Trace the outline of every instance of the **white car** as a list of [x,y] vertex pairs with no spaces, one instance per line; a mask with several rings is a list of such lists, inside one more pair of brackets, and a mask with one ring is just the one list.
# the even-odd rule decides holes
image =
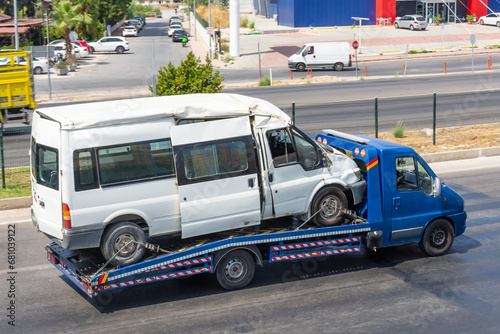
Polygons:
[[[44,57],[33,57],[32,64],[33,73],[36,74],[41,74],[44,72],[48,72],[49,68],[48,62],[46,58]],[[9,65],[10,63],[10,59],[11,58],[8,57],[4,58],[0,58],[0,66],[4,65],[5,66]],[[15,62],[20,65],[26,65],[26,60],[24,56],[22,57],[16,57],[16,58]]]
[[[75,42],[71,42],[72,46],[72,50],[76,50],[79,52],[76,52],[80,55],[79,59],[80,58],[88,57],[90,53],[89,52],[86,48],[81,46],[80,44]],[[64,50],[66,45],[65,42],[61,42],[61,43],[56,44],[53,46],[60,46],[60,45],[64,46]]]
[[[65,43],[54,44],[54,56],[64,58],[66,55],[66,47]],[[71,53],[78,59],[79,59],[83,56],[80,53],[79,49],[75,47],[72,47]]]
[[178,29],[182,29],[183,28],[181,23],[179,21],[178,25],[177,23],[173,23],[170,27],[169,25],[168,32],[168,36],[171,37],[174,31]]
[[138,35],[138,30],[136,26],[134,25],[127,25],[129,26],[125,26],[122,32],[122,36],[124,37],[128,36],[132,36],[137,37]]
[[394,23],[394,26],[396,29],[401,28],[407,28],[413,31],[414,30],[416,29],[421,30],[425,30],[427,27],[427,22],[423,16],[419,15],[406,15],[404,16],[396,19]]
[[35,74],[41,74],[44,72],[48,72],[49,70],[49,65],[47,59],[44,57],[33,57],[32,66],[34,75]]
[[91,48],[93,52],[115,52],[119,54],[123,53],[126,51],[130,50],[129,42],[123,37],[113,36],[104,37],[96,42],[89,42],[87,43]]
[[491,13],[487,15],[480,17],[478,22],[479,22],[480,25],[495,25],[498,27],[500,27],[500,13]]

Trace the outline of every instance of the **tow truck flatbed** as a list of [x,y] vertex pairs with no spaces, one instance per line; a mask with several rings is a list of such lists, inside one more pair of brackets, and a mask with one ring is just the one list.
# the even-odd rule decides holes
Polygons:
[[169,279],[209,272],[214,273],[222,257],[229,252],[239,249],[249,251],[253,256],[254,261],[262,267],[264,260],[270,263],[347,253],[360,252],[362,236],[373,229],[370,223],[364,223],[327,227],[305,226],[301,229],[291,226],[288,218],[286,227],[270,227],[266,225],[256,228],[250,228],[232,232],[217,233],[201,239],[179,242],[179,238],[170,238],[171,243],[163,242],[164,247],[169,249],[169,253],[154,255],[136,264],[122,268],[103,267],[105,262],[99,251],[87,250],[78,251],[65,249],[52,242],[46,246],[49,261],[77,286],[90,297],[95,297],[99,292]]

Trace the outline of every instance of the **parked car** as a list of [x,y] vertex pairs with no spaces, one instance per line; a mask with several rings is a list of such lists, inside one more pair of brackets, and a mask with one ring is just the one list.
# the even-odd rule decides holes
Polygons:
[[136,25],[138,27],[139,31],[142,30],[143,26],[143,22],[141,20],[137,19],[131,19],[127,21],[126,24],[128,26],[132,25]]
[[480,17],[478,22],[479,22],[480,25],[495,25],[498,27],[500,27],[500,13],[491,13],[487,15]]
[[169,25],[171,25],[172,21],[181,21],[180,17],[176,15],[177,16],[174,16],[170,17],[169,21]]
[[[64,58],[66,55],[66,46],[64,42],[63,43],[55,44],[54,47],[54,56]],[[72,54],[78,59],[82,58],[81,57],[80,50],[75,47],[73,47],[71,51]]]
[[42,74],[43,72],[47,72],[49,71],[49,67],[48,63],[47,58],[43,57],[33,57],[32,63],[33,73],[36,74]]
[[167,32],[169,37],[171,37],[174,31],[178,29],[182,29],[183,28],[181,23],[179,22],[180,23],[173,24],[168,28],[168,32]]
[[125,26],[122,32],[122,36],[124,37],[128,36],[132,36],[137,37],[138,35],[138,28],[134,25],[128,25],[126,26]]
[[[86,57],[90,54],[87,50],[86,48],[82,47],[79,43],[75,42],[71,42],[72,46],[72,50],[77,50],[77,52],[80,56],[77,58],[82,58]],[[63,41],[59,43],[54,45],[55,46],[64,46],[64,50],[66,46],[66,45],[65,41]]]
[[77,43],[78,43],[78,44],[86,50],[87,50],[90,55],[92,52],[91,48],[90,47],[85,41],[81,40],[76,40],[78,41],[72,41]]
[[126,51],[130,50],[129,42],[123,37],[113,36],[108,37],[104,37],[99,40],[95,42],[89,42],[88,44],[91,48],[93,52],[115,52],[120,54]]
[[401,28],[407,28],[413,31],[413,30],[417,29],[424,30],[427,28],[427,22],[423,16],[419,15],[406,15],[404,16],[396,19],[394,23],[394,26],[396,29]]
[[137,14],[134,19],[139,19],[143,21],[143,25],[146,25],[146,18],[145,16],[141,14]]
[[174,42],[178,42],[182,41],[183,37],[188,35],[187,31],[183,29],[177,29],[173,32],[172,37],[172,41]]

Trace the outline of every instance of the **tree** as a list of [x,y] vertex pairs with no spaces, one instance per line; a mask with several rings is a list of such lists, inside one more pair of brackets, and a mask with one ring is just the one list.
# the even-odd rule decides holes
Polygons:
[[59,2],[53,9],[52,16],[54,20],[55,26],[64,30],[64,37],[66,44],[66,58],[68,58],[71,54],[72,45],[70,40],[69,35],[72,29],[82,24],[84,20],[83,15],[79,14],[80,5],[73,5],[68,1]]
[[[219,76],[219,71],[213,72],[213,66],[207,54],[206,59],[206,64],[202,64],[200,58],[195,56],[191,51],[176,69],[170,61],[167,67],[161,67],[158,73],[158,79],[156,87],[156,92],[157,96],[188,94],[199,93],[216,93],[222,91],[222,87],[223,76]],[[149,86],[150,91],[153,92],[153,87]]]
[[99,9],[99,21],[105,20],[121,21],[127,14],[129,6],[131,6],[134,0],[100,0]]

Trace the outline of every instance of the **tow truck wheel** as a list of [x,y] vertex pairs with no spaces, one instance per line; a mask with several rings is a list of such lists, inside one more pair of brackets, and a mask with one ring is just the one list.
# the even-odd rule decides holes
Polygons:
[[424,233],[421,241],[419,244],[421,248],[424,252],[430,256],[438,256],[443,254],[447,252],[451,247],[453,243],[454,237],[454,231],[452,226],[449,221],[443,219],[439,219],[430,223],[426,229]]
[[122,267],[136,263],[142,258],[145,252],[145,248],[141,245],[146,242],[146,238],[145,234],[139,226],[130,222],[121,222],[113,225],[105,232],[101,244],[101,251],[106,261],[110,260],[116,253],[117,255],[111,260],[111,264]]
[[234,250],[224,256],[217,265],[216,272],[217,281],[222,288],[229,290],[241,289],[248,285],[254,276],[255,268],[255,264],[252,256],[247,251],[241,250]]
[[313,202],[313,209],[312,214],[315,214],[312,221],[319,226],[333,226],[341,224],[344,220],[344,214],[339,209],[347,209],[347,199],[344,193],[339,189],[335,187],[330,187],[320,190],[317,194]]

